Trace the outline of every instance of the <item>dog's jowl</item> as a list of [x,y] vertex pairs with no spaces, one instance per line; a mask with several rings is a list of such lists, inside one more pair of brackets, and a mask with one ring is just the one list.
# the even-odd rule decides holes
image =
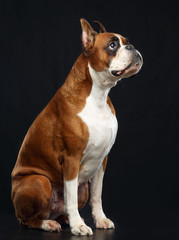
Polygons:
[[123,37],[119,34],[106,32],[104,26],[98,22],[100,27],[100,34],[93,30],[89,23],[85,20],[81,18],[82,34],[82,45],[83,51],[74,64],[65,82],[41,113],[37,117],[29,129],[25,137],[19,152],[16,164],[12,172],[12,199],[15,209],[15,213],[21,224],[31,228],[37,228],[49,231],[60,231],[62,222],[69,223],[71,231],[74,235],[92,235],[92,230],[85,223],[80,216],[78,210],[84,206],[88,198],[88,193],[90,189],[90,203],[92,210],[92,214],[96,227],[104,229],[114,228],[114,223],[108,219],[103,211],[101,196],[102,192],[102,183],[107,161],[107,157],[110,150],[115,141],[118,126],[114,108],[108,96],[110,89],[115,86],[120,79],[129,77],[135,74],[140,70],[143,61],[140,53]]

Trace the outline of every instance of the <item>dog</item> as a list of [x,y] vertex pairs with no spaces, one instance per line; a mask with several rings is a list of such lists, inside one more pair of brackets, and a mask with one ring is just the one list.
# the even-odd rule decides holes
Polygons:
[[143,62],[142,56],[127,39],[119,34],[107,32],[102,23],[98,22],[100,31],[96,32],[84,18],[80,19],[82,30],[82,52],[74,64],[64,84],[57,92],[48,104],[37,117],[29,129],[21,146],[16,163],[12,172],[12,190],[11,194],[16,216],[22,225],[32,228],[41,229],[47,231],[61,231],[61,227],[60,223],[64,222],[69,223],[72,235],[92,235],[93,233],[90,227],[88,227],[80,216],[78,210],[85,206],[88,198],[88,185],[90,189],[90,203],[92,210],[92,216],[94,220],[96,228],[107,229],[114,228],[114,223],[108,219],[103,211],[101,198],[103,178],[107,162],[107,157],[114,142],[116,137],[118,126],[114,108],[108,94],[111,88],[115,86],[117,82],[123,78],[127,78],[136,74],[141,69]]

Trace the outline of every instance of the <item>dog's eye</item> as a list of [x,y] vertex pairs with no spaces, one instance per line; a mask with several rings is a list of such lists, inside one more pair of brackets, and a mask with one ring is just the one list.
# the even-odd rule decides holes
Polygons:
[[108,54],[109,55],[115,56],[118,49],[120,47],[119,40],[117,37],[114,37],[111,39],[110,40],[105,48],[105,50]]
[[115,42],[111,42],[108,47],[109,49],[113,50],[117,48],[117,44]]

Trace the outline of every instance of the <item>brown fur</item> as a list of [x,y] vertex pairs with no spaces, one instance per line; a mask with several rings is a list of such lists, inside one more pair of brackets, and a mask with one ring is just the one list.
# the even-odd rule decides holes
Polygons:
[[105,171],[107,163],[107,156],[106,156],[103,162],[103,171]]
[[[89,59],[91,67],[97,71],[102,71],[105,69],[107,69],[112,58],[111,56],[110,58],[106,51],[104,51],[105,47],[109,44],[112,37],[114,37],[114,34],[112,33],[101,33],[96,36],[96,38],[95,43],[92,54],[89,57]],[[103,59],[103,61],[100,60]]]
[[[40,228],[43,219],[48,219],[50,215],[50,206],[52,199],[52,188],[63,189],[63,183],[64,179],[68,181],[76,178],[81,168],[80,163],[85,148],[88,142],[89,134],[88,127],[77,115],[85,107],[86,99],[89,95],[92,87],[92,82],[87,65],[89,61],[96,70],[101,70],[107,67],[108,61],[107,55],[103,51],[103,44],[108,38],[105,33],[97,34],[92,56],[88,56],[82,53],[77,60],[63,86],[57,92],[42,112],[37,117],[29,129],[25,137],[18,155],[17,161],[12,172],[12,199],[17,217],[23,224],[33,228]],[[84,187],[78,190],[82,192],[78,200],[79,209],[84,206],[88,198],[88,188]],[[107,101],[114,115],[115,111],[109,98]],[[107,158],[103,161],[103,169],[105,169]],[[103,60],[99,63],[99,57]]]

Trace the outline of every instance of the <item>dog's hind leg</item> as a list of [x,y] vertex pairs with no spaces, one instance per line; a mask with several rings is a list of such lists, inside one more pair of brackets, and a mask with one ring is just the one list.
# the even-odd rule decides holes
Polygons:
[[12,195],[12,200],[16,210],[16,217],[20,220],[21,224],[30,228],[34,228],[41,229],[47,231],[56,231],[60,232],[61,228],[60,224],[53,220],[49,220],[51,203],[52,201],[52,187],[49,179],[44,176],[40,175],[30,175],[28,176],[24,176],[20,181],[16,180],[13,182]]

